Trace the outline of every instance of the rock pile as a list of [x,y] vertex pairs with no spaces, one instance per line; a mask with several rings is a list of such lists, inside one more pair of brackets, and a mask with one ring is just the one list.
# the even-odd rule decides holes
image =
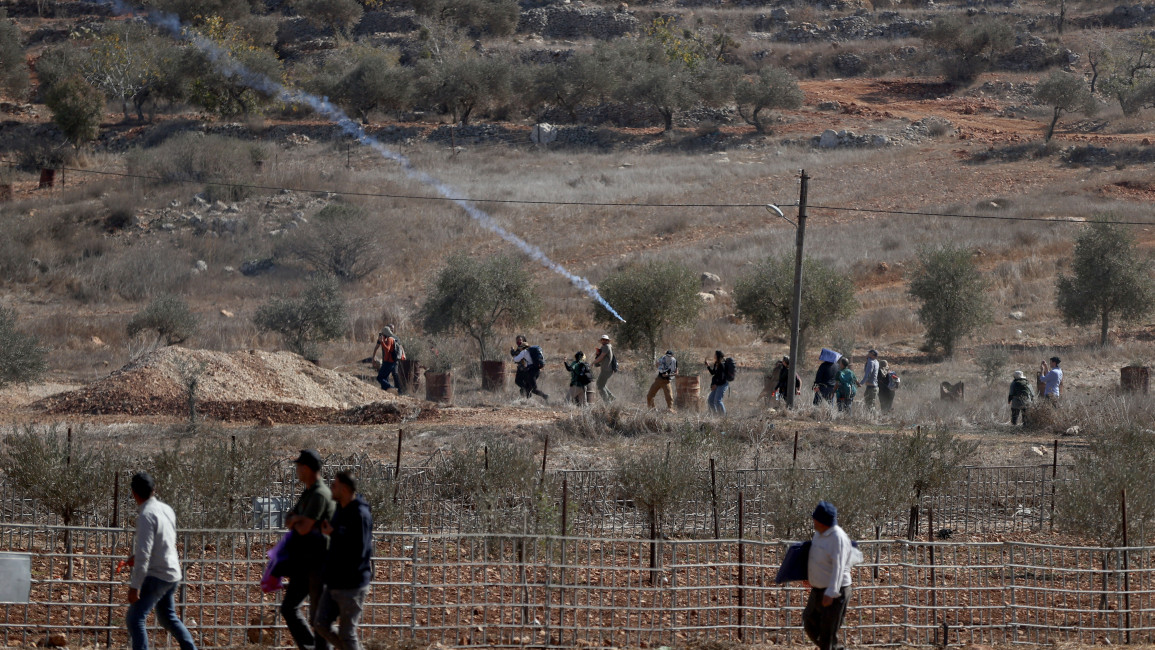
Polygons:
[[134,361],[104,379],[78,390],[55,395],[38,402],[36,406],[54,414],[62,413],[184,416],[188,414],[188,397],[183,378],[198,371],[197,412],[210,418],[226,421],[252,421],[284,423],[390,423],[417,416],[422,410],[420,401],[390,395],[389,402],[382,403],[383,393],[375,386],[350,375],[318,367],[297,355],[285,352],[241,351],[229,353],[169,347],[157,350]]

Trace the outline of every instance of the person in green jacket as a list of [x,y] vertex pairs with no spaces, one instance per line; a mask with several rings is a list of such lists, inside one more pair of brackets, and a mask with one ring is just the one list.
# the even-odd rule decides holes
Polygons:
[[837,402],[838,410],[850,413],[856,393],[857,379],[849,366],[849,362],[848,357],[844,356],[839,359],[839,365],[841,369],[837,376]]
[[1034,393],[1029,381],[1022,371],[1015,370],[1009,390],[1008,403],[1011,408],[1011,426],[1017,425],[1020,415],[1022,416],[1023,426],[1027,426],[1027,412],[1034,402]]
[[575,354],[573,363],[563,362],[566,370],[570,372],[571,378],[569,386],[569,397],[576,404],[582,405],[586,403],[585,395],[586,387],[592,380],[592,372],[588,363],[585,362],[585,357],[584,352],[578,350]]

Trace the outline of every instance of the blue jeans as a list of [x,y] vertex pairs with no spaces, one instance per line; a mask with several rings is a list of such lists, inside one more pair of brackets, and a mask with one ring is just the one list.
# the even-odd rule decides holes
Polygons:
[[726,415],[726,409],[723,400],[728,387],[728,383],[713,386],[708,399],[708,404],[711,412],[717,413],[722,415]]
[[187,629],[178,617],[175,610],[174,593],[179,582],[166,582],[154,577],[146,577],[139,592],[139,600],[129,605],[126,617],[126,623],[131,639],[132,650],[148,650],[148,640],[145,622],[149,612],[155,608],[157,623],[169,632],[177,642],[182,650],[197,650],[192,638]]
[[[313,622],[315,632],[321,637],[329,641],[333,648],[340,650],[360,650],[360,644],[357,632],[357,627],[363,610],[363,606],[368,590],[368,586],[355,589],[334,589],[326,586],[322,594],[321,601]],[[335,620],[339,624],[335,631],[333,626]]]
[[[400,393],[399,382],[396,369],[397,362],[382,362],[378,373],[377,378],[382,390],[388,390],[391,388],[397,388]],[[391,376],[397,385],[391,387],[389,380]]]

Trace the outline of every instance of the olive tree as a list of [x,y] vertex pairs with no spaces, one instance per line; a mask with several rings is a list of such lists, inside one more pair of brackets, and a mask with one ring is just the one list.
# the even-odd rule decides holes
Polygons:
[[737,83],[734,94],[739,115],[749,124],[755,127],[759,133],[766,133],[769,129],[766,119],[761,115],[763,111],[779,109],[794,109],[802,105],[804,97],[796,78],[784,69],[771,66],[767,66],[760,69],[756,74]]
[[297,230],[287,243],[288,251],[318,270],[332,275],[342,281],[357,281],[374,272],[381,264],[379,225],[370,221],[365,211],[357,206],[341,203],[336,203],[327,206],[315,214],[307,225]]
[[1155,305],[1155,285],[1151,277],[1151,265],[1148,259],[1139,256],[1134,239],[1125,228],[1101,217],[1084,229],[1077,239],[1071,267],[1072,275],[1060,274],[1056,283],[1058,309],[1069,325],[1088,325],[1098,321],[1100,326],[1100,345],[1107,345],[1110,321],[1113,316],[1123,321],[1134,321],[1148,314]]
[[599,101],[613,93],[619,80],[609,67],[613,63],[611,48],[599,42],[591,52],[577,52],[563,61],[542,66],[537,69],[533,82],[533,93],[535,102],[555,106],[565,111],[573,123],[578,121],[578,110],[581,106]]
[[157,334],[158,342],[163,341],[166,346],[182,343],[194,335],[198,326],[198,318],[191,310],[187,302],[177,296],[166,294],[157,298],[146,307],[131,318],[126,326],[126,333],[131,337],[143,331],[152,331]]
[[918,312],[920,320],[926,329],[925,340],[927,348],[932,350],[940,348],[947,357],[952,356],[959,340],[992,320],[991,308],[985,294],[987,285],[973,261],[971,252],[964,248],[943,246],[921,250],[918,256],[918,264],[909,277],[908,293],[921,304]]
[[418,94],[450,114],[454,120],[466,125],[476,110],[483,110],[502,104],[509,98],[511,90],[511,67],[508,62],[497,58],[482,57],[470,52],[449,51],[443,57],[421,61],[418,66]]
[[6,9],[0,7],[0,88],[13,97],[19,98],[23,96],[29,85],[29,71],[26,61],[22,40],[18,26],[8,18]]
[[[766,258],[735,283],[734,296],[737,312],[751,323],[755,329],[765,337],[790,331],[793,294],[793,282],[795,261],[793,255]],[[805,349],[805,342],[810,335],[827,331],[834,323],[853,316],[858,306],[854,293],[854,285],[846,275],[824,261],[805,256],[803,263],[802,304],[800,319],[800,352]]]
[[1009,23],[993,18],[979,18],[970,20],[957,15],[949,15],[936,19],[924,37],[927,41],[940,47],[944,54],[940,59],[940,66],[947,81],[953,83],[968,84],[988,69],[998,56],[1012,47],[1014,43],[1014,31]]
[[81,75],[73,75],[51,88],[45,96],[45,103],[52,113],[52,119],[68,141],[78,148],[85,143],[94,140],[98,136],[100,123],[104,113],[105,97],[100,91],[92,86]]
[[1055,69],[1035,87],[1034,97],[1037,102],[1052,108],[1052,117],[1045,134],[1045,141],[1049,142],[1053,135],[1056,126],[1063,113],[1080,112],[1088,116],[1093,115],[1097,107],[1096,100],[1081,77]]
[[[33,498],[51,513],[60,518],[60,523],[67,527],[78,523],[77,519],[96,504],[109,498],[114,461],[109,455],[89,445],[82,429],[74,438],[71,431],[65,436],[55,424],[45,430],[29,424],[13,428],[4,439],[3,451],[0,455],[0,466],[12,487],[19,494]],[[71,555],[71,531],[66,528],[64,539],[66,553]],[[66,577],[72,578],[72,564],[69,560]]]
[[1122,490],[1127,492],[1129,544],[1141,546],[1151,539],[1150,533],[1155,522],[1155,483],[1149,479],[1155,468],[1155,437],[1140,427],[1131,426],[1103,430],[1092,435],[1086,448],[1076,453],[1071,480],[1060,483],[1056,495],[1056,525],[1064,531],[1090,537],[1103,544],[1121,545],[1123,531],[1120,513]]
[[398,64],[398,55],[394,52],[370,49],[358,53],[355,64],[336,83],[332,93],[332,100],[360,116],[362,122],[368,123],[369,113],[376,110],[399,110],[408,106],[412,95],[413,78],[408,70]]
[[1100,66],[1106,75],[1101,84],[1102,91],[1114,97],[1119,104],[1124,115],[1133,116],[1144,108],[1155,107],[1155,35],[1141,35],[1121,39],[1117,42],[1105,45],[1093,52],[1094,57],[1088,56],[1097,75]]
[[361,20],[364,10],[361,4],[355,0],[298,0],[294,3],[297,12],[319,28],[332,27],[341,38],[348,38],[351,29]]
[[449,258],[432,283],[419,313],[426,331],[432,334],[464,332],[477,342],[481,361],[499,358],[495,340],[498,327],[525,327],[536,323],[540,315],[541,301],[530,273],[518,257],[499,255],[482,258],[460,253]]
[[44,375],[47,367],[46,358],[47,350],[41,346],[37,336],[20,331],[17,327],[17,315],[14,309],[0,307],[0,389],[8,385],[34,382]]
[[506,36],[512,34],[517,26],[519,15],[519,5],[517,0],[414,0],[412,4],[416,13],[421,16],[426,16],[465,29],[472,35]]
[[254,324],[262,331],[280,333],[285,346],[291,351],[315,363],[320,359],[319,343],[336,339],[344,333],[347,322],[347,311],[336,277],[322,274],[311,281],[298,298],[276,298],[259,307],[254,318]]
[[598,286],[599,295],[620,315],[620,320],[600,302],[593,301],[595,321],[608,325],[621,345],[628,349],[649,351],[651,358],[656,358],[658,344],[670,330],[691,325],[697,318],[703,303],[699,296],[700,280],[689,268],[677,262],[661,261],[649,261],[628,266],[608,276]]

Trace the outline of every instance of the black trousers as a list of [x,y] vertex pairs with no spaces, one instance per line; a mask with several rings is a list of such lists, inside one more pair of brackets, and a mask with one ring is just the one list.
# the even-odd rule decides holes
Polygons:
[[[318,635],[314,635],[311,623],[317,612],[323,587],[320,571],[291,576],[286,587],[280,610],[294,641],[300,650],[329,650],[329,643]],[[301,607],[307,597],[309,601],[309,618],[302,616]]]
[[844,619],[851,590],[850,585],[840,589],[840,597],[834,600],[830,606],[823,606],[822,601],[825,589],[819,588],[812,588],[805,608],[803,612],[803,623],[806,636],[821,650],[840,650],[845,647],[838,638],[838,632]]

